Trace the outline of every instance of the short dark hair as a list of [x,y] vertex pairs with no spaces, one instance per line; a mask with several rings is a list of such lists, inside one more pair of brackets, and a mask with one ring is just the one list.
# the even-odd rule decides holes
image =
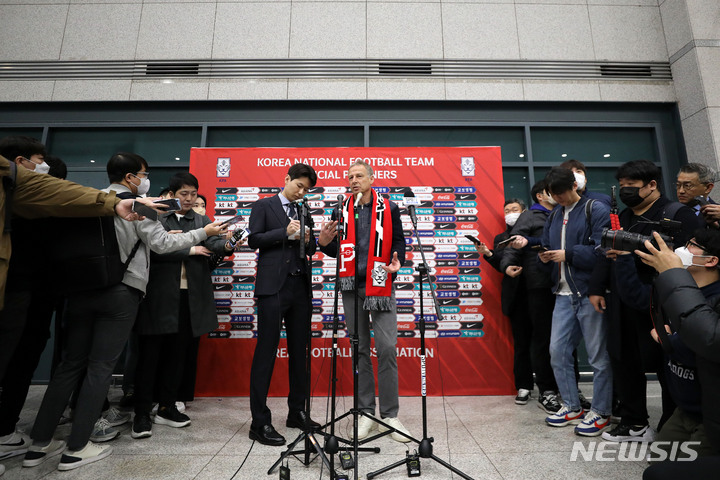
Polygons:
[[572,189],[576,181],[572,171],[562,167],[556,166],[551,169],[546,175],[544,180],[547,188],[547,191],[552,194],[562,194]]
[[531,194],[532,200],[535,203],[539,203],[537,199],[537,195],[545,192],[546,188],[546,183],[544,179],[537,181],[533,186],[531,190]]
[[170,192],[170,188],[169,187],[165,187],[160,191],[159,196],[161,196],[161,197],[169,193]]
[[720,231],[715,229],[702,228],[696,230],[693,235],[697,244],[703,247],[705,252],[713,256],[720,257]]
[[170,177],[169,182],[169,187],[170,191],[174,193],[181,189],[185,185],[191,186],[199,190],[199,183],[196,177],[188,172],[179,172]]
[[703,164],[697,163],[689,163],[680,167],[679,173],[696,173],[700,182],[704,184],[713,183],[716,181],[717,175],[715,171],[711,168]]
[[134,153],[126,152],[118,152],[111,157],[107,164],[106,169],[108,174],[108,178],[111,183],[120,183],[128,173],[135,174],[141,170],[144,165],[147,169],[147,163],[143,157]]
[[618,180],[624,178],[632,180],[640,180],[645,184],[647,184],[654,179],[660,186],[661,180],[661,173],[660,168],[656,166],[653,162],[643,159],[626,162],[619,167],[618,168],[614,177]]
[[515,203],[519,204],[523,211],[524,210],[526,209],[526,205],[524,201],[520,199],[516,198],[510,198],[505,200],[505,202],[503,206],[507,206],[508,204]]
[[199,194],[198,193],[197,198],[202,199],[206,206],[207,208],[207,200],[205,196],[201,194]]
[[29,158],[34,155],[46,155],[46,147],[37,139],[26,136],[8,136],[0,139],[0,155],[1,155],[10,161],[14,161],[19,156],[30,159]]
[[291,180],[306,177],[310,182],[310,188],[316,185],[317,179],[317,175],[314,169],[309,165],[301,163],[297,163],[290,167],[287,174],[289,175]]
[[63,160],[56,156],[52,155],[45,155],[44,157],[45,161],[50,167],[48,174],[52,176],[57,178],[64,179],[67,177],[67,167]]
[[575,159],[570,159],[560,164],[559,166],[566,169],[571,170],[574,168],[578,170],[580,170],[584,172],[587,172],[585,165],[581,162]]

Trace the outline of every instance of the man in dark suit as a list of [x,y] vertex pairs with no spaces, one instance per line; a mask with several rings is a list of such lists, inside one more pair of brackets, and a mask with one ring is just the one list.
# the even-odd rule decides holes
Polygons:
[[248,241],[250,247],[259,249],[255,295],[258,309],[257,340],[251,369],[250,384],[250,401],[252,417],[249,438],[264,444],[280,446],[285,444],[285,438],[273,428],[270,410],[267,406],[266,401],[272,375],[283,319],[287,335],[287,345],[289,357],[289,386],[287,427],[303,428],[307,426],[317,427],[304,410],[307,391],[306,356],[312,297],[306,258],[300,258],[300,238],[304,237],[306,255],[312,257],[317,247],[309,230],[301,237],[298,209],[294,202],[300,199],[316,184],[317,176],[313,168],[305,164],[295,164],[288,170],[283,191],[278,195],[257,201],[253,206],[249,222],[250,235]]

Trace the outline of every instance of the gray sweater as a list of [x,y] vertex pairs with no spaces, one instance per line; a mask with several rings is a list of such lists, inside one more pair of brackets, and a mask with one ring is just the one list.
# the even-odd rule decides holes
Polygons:
[[[147,219],[139,221],[129,222],[115,216],[114,223],[122,261],[125,262],[138,239],[142,241],[135,255],[128,266],[122,282],[145,293],[149,275],[150,255],[150,250],[159,253],[167,253],[182,249],[186,249],[199,243],[206,239],[207,235],[203,228],[180,234],[169,234],[164,228],[159,221]],[[107,187],[104,192],[114,191],[120,193],[133,193],[123,185],[114,183]]]

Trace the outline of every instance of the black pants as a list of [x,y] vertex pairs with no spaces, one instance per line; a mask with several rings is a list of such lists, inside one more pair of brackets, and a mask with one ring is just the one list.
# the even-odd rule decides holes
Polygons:
[[636,310],[625,308],[621,309],[621,319],[618,325],[619,331],[619,339],[616,335],[612,341],[620,341],[619,358],[614,358],[611,354],[611,360],[618,390],[618,398],[620,402],[620,409],[618,414],[622,416],[622,423],[636,425],[644,425],[648,424],[647,399],[647,388],[646,372],[657,372],[663,392],[663,417],[660,422],[660,426],[671,415],[675,407],[674,403],[668,399],[667,390],[664,386],[664,379],[662,375],[662,348],[652,340],[649,333],[653,326],[647,315],[638,315]]
[[666,461],[654,464],[647,468],[644,472],[642,478],[644,480],[675,480],[681,478],[685,480],[701,480],[717,478],[720,467],[720,456],[714,456],[710,457],[701,457],[691,462],[685,461],[680,462]]
[[[517,301],[509,315],[513,339],[514,353],[513,369],[515,385],[516,389],[521,389],[533,390],[533,366],[531,356],[531,342],[533,334],[533,325],[529,313],[528,306],[528,302],[522,301]],[[525,297],[526,293],[524,286],[522,286],[517,289],[516,295],[518,299]]]
[[549,287],[544,289],[527,289],[527,297],[528,313],[532,327],[530,346],[532,365],[539,392],[552,391],[557,392],[558,388],[550,362],[550,353],[549,348],[552,323],[552,317],[555,301],[555,296]]
[[287,337],[289,373],[289,389],[288,404],[290,411],[304,410],[304,404],[306,397],[306,347],[309,334],[311,306],[306,276],[289,276],[277,295],[257,297],[258,312],[257,341],[251,368],[250,383],[250,401],[253,427],[258,428],[272,423],[271,412],[266,403],[279,342],[282,322],[284,320]]
[[27,291],[5,291],[4,309],[0,311],[0,379],[4,378],[6,371],[10,364],[13,355],[22,337],[26,321],[31,298],[31,292]]
[[138,335],[139,345],[139,356],[135,379],[135,415],[149,414],[152,408],[154,393],[161,407],[173,405],[176,401],[183,373],[186,354],[193,339],[187,290],[181,290],[177,333],[152,335]]
[[9,359],[9,363],[12,367],[7,369],[0,385],[2,389],[0,396],[0,437],[14,432],[20,414],[24,405],[32,378],[50,336],[50,326],[54,309],[56,304],[52,296],[44,292],[33,295],[27,312],[26,321],[16,348]]

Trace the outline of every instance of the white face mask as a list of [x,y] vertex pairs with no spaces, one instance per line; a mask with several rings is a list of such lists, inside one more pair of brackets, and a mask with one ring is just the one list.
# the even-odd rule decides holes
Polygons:
[[687,247],[683,246],[678,248],[674,250],[675,254],[680,258],[683,264],[683,268],[687,269],[691,266],[705,266],[703,265],[698,265],[693,263],[693,257],[702,257],[711,258],[711,255],[695,255],[690,252]]
[[201,215],[205,215],[206,211],[205,207],[196,206],[192,208],[195,212]]
[[552,196],[548,194],[547,196],[546,194],[546,200],[549,204],[553,206],[553,207],[557,205],[557,203]]
[[47,163],[43,161],[41,164],[36,164],[34,171],[36,173],[41,174],[45,174],[49,173],[50,167]]
[[140,181],[139,185],[136,185],[137,191],[136,195],[137,194],[138,196],[142,196],[147,194],[150,188],[150,180],[147,178],[142,178],[136,175],[130,174],[134,177],[139,179]]
[[586,184],[586,177],[582,173],[574,172],[575,180],[577,184],[577,191],[581,191],[585,188]]
[[506,224],[510,226],[514,226],[517,221],[518,217],[522,214],[518,212],[513,212],[515,213],[510,213],[505,215],[505,220]]

